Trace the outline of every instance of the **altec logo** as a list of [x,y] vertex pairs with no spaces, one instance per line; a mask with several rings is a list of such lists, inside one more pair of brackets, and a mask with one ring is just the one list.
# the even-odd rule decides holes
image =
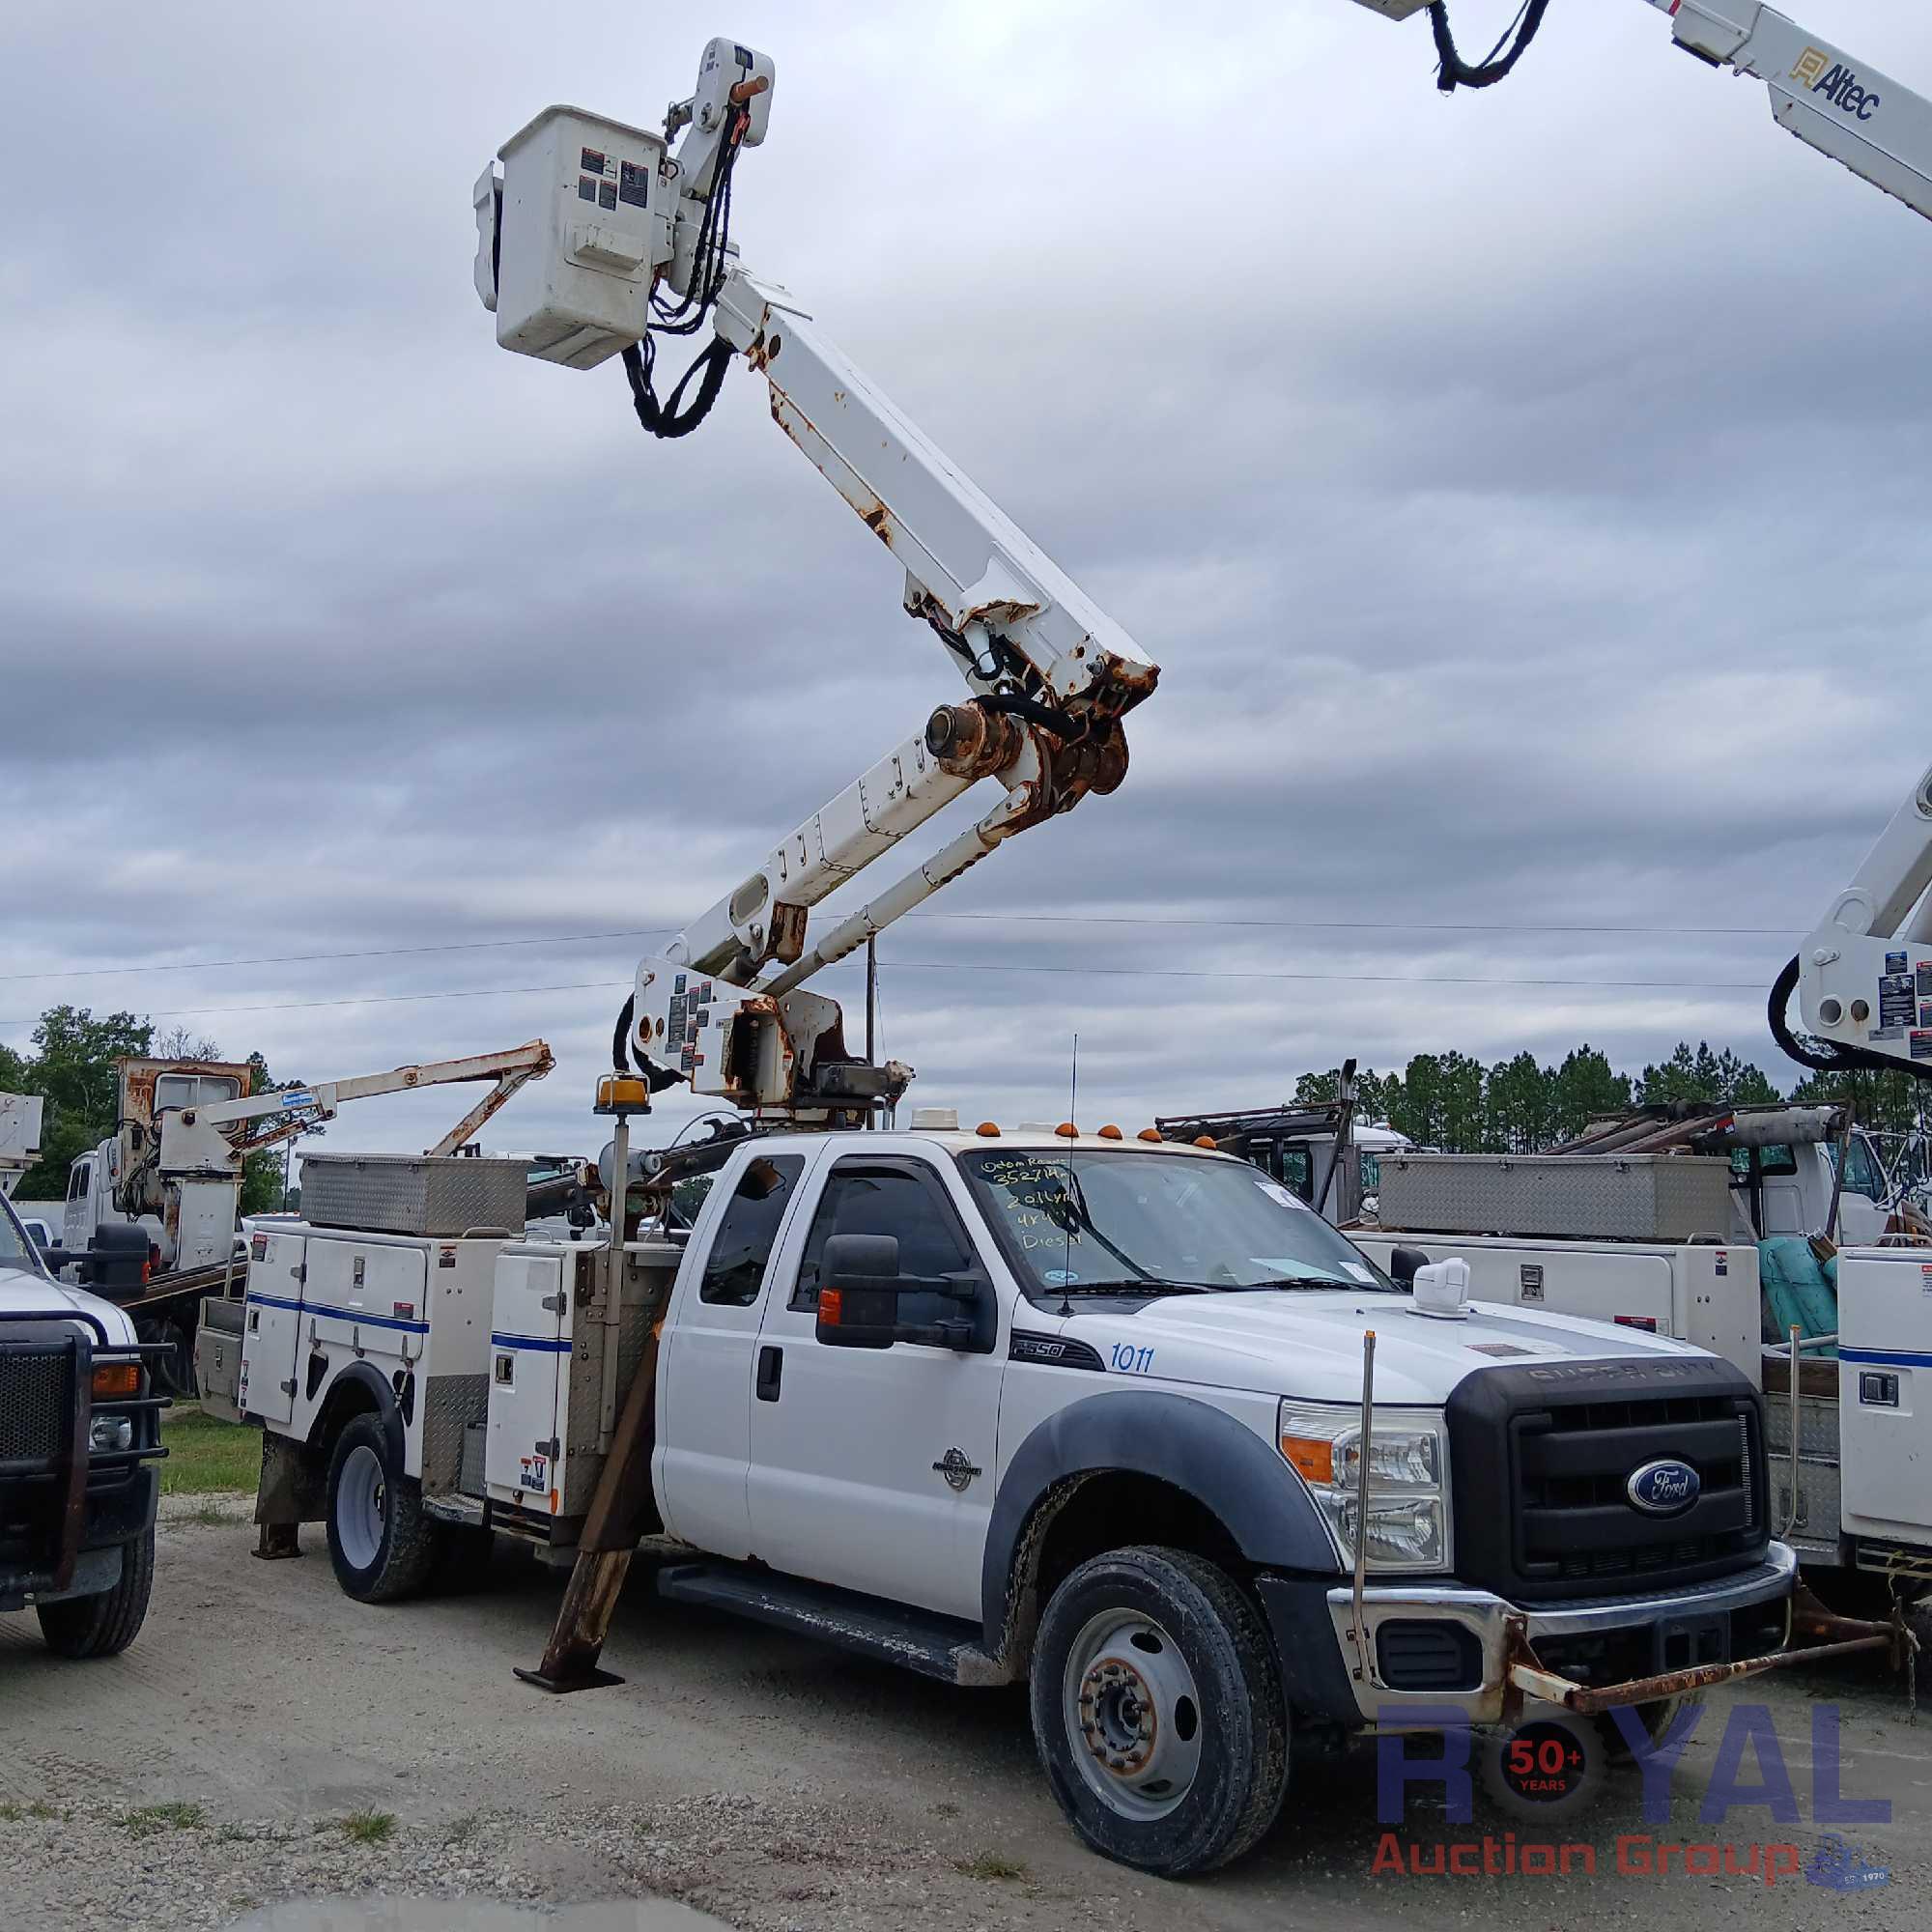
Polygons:
[[1824,49],[1807,45],[1795,63],[1790,76],[1814,95],[1822,93],[1834,107],[1862,121],[1868,120],[1881,101],[1879,94],[1865,89],[1849,64],[1833,59]]

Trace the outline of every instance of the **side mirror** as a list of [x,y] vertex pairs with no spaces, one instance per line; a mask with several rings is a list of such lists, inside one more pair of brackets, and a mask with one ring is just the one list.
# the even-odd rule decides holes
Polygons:
[[1412,1289],[1417,1271],[1430,1264],[1428,1256],[1421,1251],[1406,1247],[1397,1247],[1392,1252],[1389,1264],[1389,1273],[1399,1286]]
[[898,1295],[900,1292],[899,1245],[895,1236],[836,1235],[827,1237],[822,1253],[815,1334],[819,1343],[839,1347],[883,1349],[891,1347],[896,1336]]

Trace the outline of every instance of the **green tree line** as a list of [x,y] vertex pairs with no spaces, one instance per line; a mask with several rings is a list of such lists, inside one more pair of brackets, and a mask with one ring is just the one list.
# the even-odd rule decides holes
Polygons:
[[[1764,1070],[1729,1050],[1680,1041],[1670,1055],[1633,1073],[1616,1070],[1603,1052],[1584,1042],[1556,1064],[1543,1063],[1527,1051],[1490,1064],[1459,1051],[1417,1054],[1399,1071],[1358,1073],[1358,1119],[1397,1130],[1423,1146],[1458,1152],[1535,1153],[1580,1134],[1593,1119],[1653,1104],[1693,1100],[1729,1104],[1851,1102],[1861,1125],[1904,1133],[1921,1125],[1921,1108],[1932,1100],[1924,1085],[1903,1071],[1809,1074],[1784,1093]],[[1338,1072],[1302,1073],[1293,1092],[1295,1104],[1317,1104],[1336,1097]]]
[[[45,1101],[41,1160],[23,1176],[16,1192],[24,1200],[56,1200],[65,1197],[71,1161],[116,1132],[116,1061],[127,1056],[215,1060],[225,1058],[214,1041],[176,1029],[157,1037],[153,1021],[122,1009],[98,1017],[89,1009],[61,1004],[44,1010],[33,1032],[30,1056],[0,1044],[0,1091],[42,1095]],[[280,1205],[283,1161],[279,1151],[266,1151],[249,1157],[244,1168],[242,1211],[257,1213]],[[252,1093],[286,1084],[273,1081],[262,1054],[248,1055]]]

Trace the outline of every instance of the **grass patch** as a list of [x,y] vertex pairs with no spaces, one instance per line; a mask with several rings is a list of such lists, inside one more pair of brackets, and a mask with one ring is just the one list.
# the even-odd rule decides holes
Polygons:
[[386,1842],[394,1833],[397,1821],[394,1814],[376,1810],[359,1810],[349,1814],[339,1821],[339,1829],[351,1841],[361,1844],[379,1844]]
[[981,1851],[972,1858],[953,1861],[954,1868],[964,1875],[984,1881],[1008,1881],[1023,1879],[1028,1872],[1024,1862],[991,1851]]
[[203,1807],[196,1804],[174,1802],[140,1807],[125,1814],[119,1821],[123,1829],[137,1836],[151,1836],[168,1831],[188,1831],[201,1829],[207,1820]]
[[0,1822],[20,1822],[24,1820],[51,1820],[64,1819],[68,1813],[43,1801],[32,1801],[27,1803],[12,1802],[0,1804]]
[[[197,1406],[182,1405],[161,1414],[161,1437],[170,1454],[159,1464],[161,1492],[165,1495],[206,1494],[222,1492],[252,1492],[256,1487],[261,1462],[261,1438],[258,1430],[204,1413]],[[196,1520],[220,1520],[199,1516]]]

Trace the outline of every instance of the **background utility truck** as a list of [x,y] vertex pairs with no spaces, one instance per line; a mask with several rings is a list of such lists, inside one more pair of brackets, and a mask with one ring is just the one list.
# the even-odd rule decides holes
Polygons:
[[0,1192],[0,1612],[35,1607],[47,1644],[65,1657],[113,1656],[132,1642],[145,1617],[153,1577],[159,1411],[165,1402],[151,1392],[146,1357],[128,1317],[112,1304],[54,1281]]
[[[722,39],[706,46],[694,98],[671,105],[664,136],[563,107],[537,116],[476,183],[476,283],[505,347],[584,368],[620,356],[640,423],[661,436],[696,427],[737,354],[765,379],[775,418],[905,568],[904,608],[933,631],[969,690],[808,820],[639,972],[612,1037],[609,1242],[535,1242],[480,1231],[488,1208],[446,1196],[455,1163],[422,1160],[378,1196],[336,1155],[305,1162],[302,1225],[253,1241],[233,1406],[264,1425],[263,1553],[294,1554],[297,1524],[323,1519],[340,1584],[372,1603],[419,1588],[454,1537],[510,1533],[573,1565],[537,1685],[587,1689],[639,1538],[673,1540],[658,1587],[969,1685],[1028,1682],[1039,1758],[1073,1828],[1104,1854],[1160,1874],[1211,1867],[1256,1841],[1282,1804],[1291,1728],[1335,1737],[1382,1720],[1506,1719],[1535,1696],[1587,1719],[1631,1704],[1653,1721],[1690,1688],[1783,1662],[1794,1562],[1768,1525],[1761,1400],[1736,1366],[1672,1340],[1536,1314],[1472,1312],[1459,1263],[1399,1288],[1277,1179],[1217,1151],[1119,1133],[960,1131],[949,1119],[861,1134],[911,1077],[847,1052],[838,1007],[804,983],[1010,838],[1123,781],[1123,716],[1155,689],[1153,663],[730,246],[731,172],[766,131],[774,71],[765,55]],[[812,908],[982,778],[1005,793],[990,812],[809,947]],[[742,1110],[737,1132],[646,1162],[636,1204],[628,1121],[675,1081]],[[699,1164],[717,1173],[686,1241],[626,1239]],[[712,339],[668,399],[652,379],[657,338],[710,327]],[[1897,1632],[1843,1625],[1846,1645],[1897,1648]]]

